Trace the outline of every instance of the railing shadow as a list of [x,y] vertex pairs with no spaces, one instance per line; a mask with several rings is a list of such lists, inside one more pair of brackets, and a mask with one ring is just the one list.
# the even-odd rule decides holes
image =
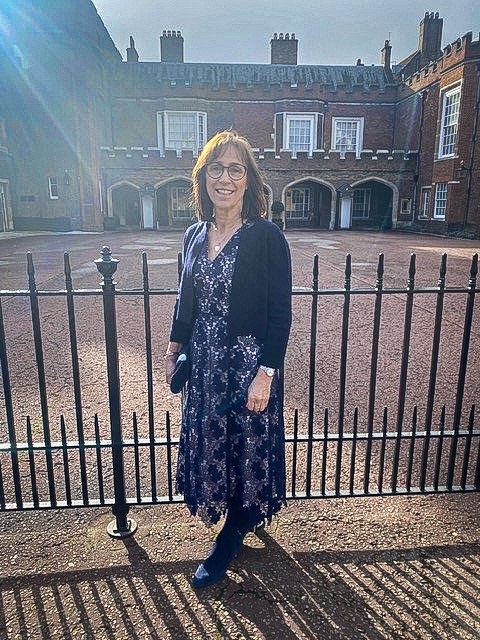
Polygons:
[[130,565],[37,574],[4,577],[0,585],[0,638],[43,639],[138,639],[246,638],[299,639],[318,640],[334,638],[379,640],[433,638],[454,640],[480,637],[480,544],[466,544],[373,551],[337,551],[288,553],[265,531],[259,531],[257,540],[264,548],[246,547],[225,580],[215,586],[196,592],[188,585],[197,561],[153,562],[147,551],[132,538],[124,540]]

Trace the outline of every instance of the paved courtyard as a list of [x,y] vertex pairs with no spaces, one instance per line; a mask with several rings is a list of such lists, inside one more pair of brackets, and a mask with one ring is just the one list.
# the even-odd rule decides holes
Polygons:
[[[179,639],[201,638],[308,639],[447,639],[480,637],[480,543],[480,495],[458,495],[294,501],[269,527],[247,538],[247,544],[223,583],[197,594],[188,586],[190,576],[209,548],[213,534],[188,516],[183,506],[134,507],[132,511],[140,526],[134,538],[121,542],[109,539],[104,530],[112,515],[105,509],[0,515],[0,638]],[[351,253],[354,289],[374,286],[379,252],[385,253],[385,287],[405,287],[411,252],[417,253],[417,286],[436,286],[442,251],[448,254],[447,285],[466,286],[476,242],[398,233],[288,232],[296,287],[310,286],[313,254],[320,257],[320,288],[343,287],[345,255]],[[98,288],[100,278],[92,261],[106,244],[120,261],[116,281],[121,289],[142,287],[141,253],[147,250],[150,286],[175,288],[180,233],[131,233],[10,236],[0,238],[1,289],[26,289],[25,252],[33,253],[38,290],[63,288],[63,252],[69,251],[74,288]],[[22,425],[26,414],[39,418],[28,300],[11,297],[2,300],[14,393],[15,414]],[[141,299],[126,295],[117,299],[124,420],[137,410],[141,430],[146,421],[145,398],[144,341],[138,327],[142,320]],[[40,300],[51,421],[64,414],[68,424],[72,416],[71,380],[63,301],[54,297]],[[106,402],[100,302],[78,298],[76,304],[85,416],[106,412]],[[334,420],[338,399],[338,347],[342,300],[338,295],[320,298],[315,409],[318,417],[328,405]],[[294,326],[286,366],[286,423],[289,430],[294,407],[299,408],[301,429],[305,430],[306,376],[310,316],[308,298],[295,297]],[[354,405],[364,411],[371,342],[372,300],[352,302],[347,379],[348,419]],[[397,406],[399,345],[402,337],[405,296],[400,292],[384,303],[378,388],[379,405]],[[407,407],[424,406],[428,377],[434,296],[425,293],[415,313]],[[457,371],[448,364],[457,356],[463,329],[464,301],[447,300],[438,384],[440,401],[453,406]],[[163,353],[173,295],[156,304],[152,312],[156,414],[159,424],[166,409],[178,424],[178,399],[170,395],[162,381]],[[479,316],[476,310],[471,346],[467,401],[478,398]],[[4,413],[0,417],[1,441],[5,438]]]

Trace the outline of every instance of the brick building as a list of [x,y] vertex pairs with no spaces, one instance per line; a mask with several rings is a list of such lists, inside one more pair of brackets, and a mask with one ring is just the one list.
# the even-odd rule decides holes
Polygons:
[[[32,36],[17,26],[22,16],[10,14],[11,36],[4,39],[2,63],[9,73],[0,73],[0,81],[11,87],[9,104],[0,104],[0,185],[6,185],[10,227],[44,226],[91,229],[106,227],[155,228],[185,225],[192,216],[189,200],[191,165],[205,141],[217,131],[231,127],[245,135],[254,147],[264,178],[269,207],[282,203],[280,218],[287,227],[331,228],[399,228],[407,226],[439,232],[458,231],[480,233],[479,151],[478,136],[480,45],[470,32],[442,49],[442,18],[427,12],[420,23],[418,49],[398,65],[391,64],[391,46],[387,40],[380,54],[380,65],[365,66],[359,60],[352,66],[298,65],[298,41],[294,34],[273,34],[270,64],[224,64],[184,62],[182,34],[177,31],[164,31],[160,38],[160,62],[140,62],[132,37],[123,62],[90,0],[76,1],[75,20],[67,19],[69,0],[50,0],[45,4],[55,17],[55,49],[48,46],[54,33],[45,29],[45,19],[37,13],[39,28],[31,64],[21,59],[32,51]],[[38,82],[38,69],[44,72],[42,82]],[[2,154],[14,160],[4,162]]]

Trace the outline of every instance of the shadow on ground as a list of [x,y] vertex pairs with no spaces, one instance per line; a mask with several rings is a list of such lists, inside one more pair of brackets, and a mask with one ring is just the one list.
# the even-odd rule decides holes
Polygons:
[[361,639],[477,638],[480,634],[480,544],[429,546],[395,550],[288,553],[265,531],[260,531],[255,539],[256,548],[246,547],[225,580],[218,585],[196,592],[188,584],[197,562],[153,562],[147,552],[132,538],[124,541],[131,565],[106,567],[96,570],[64,571],[42,574],[28,574],[3,579],[0,588],[0,638],[49,639],[57,637],[98,639],[141,638],[188,640],[195,638],[268,638],[285,640],[334,638]]

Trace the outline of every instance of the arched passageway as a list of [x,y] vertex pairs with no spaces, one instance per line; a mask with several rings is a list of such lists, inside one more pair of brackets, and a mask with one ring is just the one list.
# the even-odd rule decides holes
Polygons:
[[156,192],[156,213],[157,227],[186,227],[195,217],[194,209],[191,202],[191,190],[192,186],[191,181],[184,179],[174,179],[157,187]]
[[373,179],[353,185],[352,216],[352,228],[360,228],[365,227],[382,229],[383,230],[392,228],[392,217],[394,194],[392,187],[377,180]]
[[141,223],[141,217],[140,196],[138,188],[131,185],[123,184],[112,188],[112,215],[117,219],[120,226],[127,227],[132,227],[139,228]]
[[326,229],[330,227],[332,204],[332,190],[327,186],[314,180],[305,179],[289,185],[284,189],[285,223],[286,228],[299,228],[304,227]]

